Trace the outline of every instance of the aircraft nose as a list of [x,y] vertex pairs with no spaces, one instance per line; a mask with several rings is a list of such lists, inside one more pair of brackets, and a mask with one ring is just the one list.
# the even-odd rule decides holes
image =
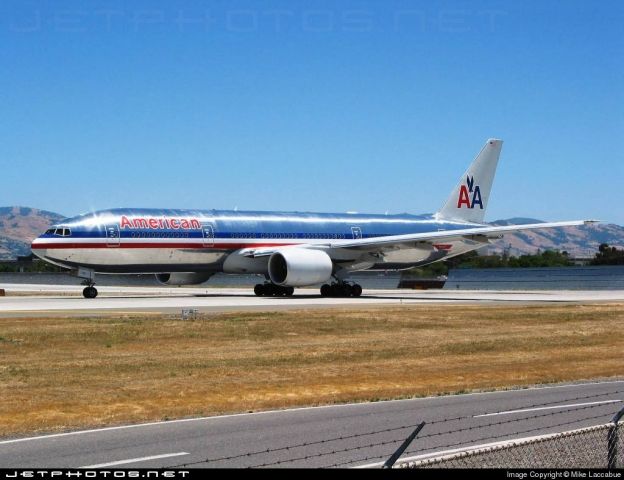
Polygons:
[[31,249],[32,253],[38,257],[43,259],[46,255],[47,251],[44,247],[43,243],[43,239],[40,237],[38,237],[31,242]]

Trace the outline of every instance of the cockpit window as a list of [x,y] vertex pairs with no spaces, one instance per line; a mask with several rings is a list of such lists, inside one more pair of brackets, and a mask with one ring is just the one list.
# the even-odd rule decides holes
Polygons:
[[55,230],[53,229],[49,229],[47,230],[46,230],[45,234],[51,235],[54,234]]
[[68,228],[57,228],[55,229],[51,229],[45,232],[48,233],[53,233],[58,236],[64,236],[62,237],[70,236],[72,231]]
[[63,236],[70,236],[71,234],[71,232],[69,228],[64,228],[63,231]]

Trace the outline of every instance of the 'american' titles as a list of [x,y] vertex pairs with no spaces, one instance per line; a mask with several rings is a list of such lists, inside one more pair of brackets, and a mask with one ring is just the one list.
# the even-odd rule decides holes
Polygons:
[[201,229],[202,227],[200,221],[194,218],[157,218],[135,217],[129,218],[123,215],[120,220],[120,229],[171,229],[178,230],[176,229],[188,230]]

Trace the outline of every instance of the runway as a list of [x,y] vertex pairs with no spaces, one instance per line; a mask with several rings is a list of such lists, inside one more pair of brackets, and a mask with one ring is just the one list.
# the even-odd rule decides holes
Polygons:
[[432,456],[437,452],[562,431],[606,423],[624,406],[624,380],[568,385],[559,385],[519,390],[286,410],[124,426],[0,441],[0,468],[79,468],[145,468],[168,467],[189,468],[212,467],[351,467],[358,466],[379,467],[421,421],[427,424],[403,456],[402,460]]
[[216,312],[242,310],[279,310],[288,309],[406,305],[433,303],[446,304],[526,304],[619,302],[624,301],[624,290],[542,290],[538,291],[418,290],[401,289],[387,290],[365,290],[360,298],[322,298],[316,289],[296,289],[294,297],[256,297],[250,288],[192,288],[158,287],[99,287],[99,296],[95,299],[85,299],[81,297],[82,286],[19,284],[0,284],[7,292],[7,296],[0,299],[0,316],[52,313],[89,314],[121,311],[128,312],[145,312],[178,313],[183,309],[196,309],[200,312]]

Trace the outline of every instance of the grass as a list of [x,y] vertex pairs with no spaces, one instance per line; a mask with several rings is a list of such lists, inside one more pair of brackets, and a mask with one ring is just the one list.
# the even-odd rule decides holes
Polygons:
[[81,428],[85,427],[287,407],[420,396],[527,385],[538,383],[621,376],[624,372],[624,305],[507,306],[423,306],[353,310],[312,310],[260,313],[231,313],[200,316],[197,320],[183,321],[176,317],[143,315],[84,318],[0,318],[0,436]]

